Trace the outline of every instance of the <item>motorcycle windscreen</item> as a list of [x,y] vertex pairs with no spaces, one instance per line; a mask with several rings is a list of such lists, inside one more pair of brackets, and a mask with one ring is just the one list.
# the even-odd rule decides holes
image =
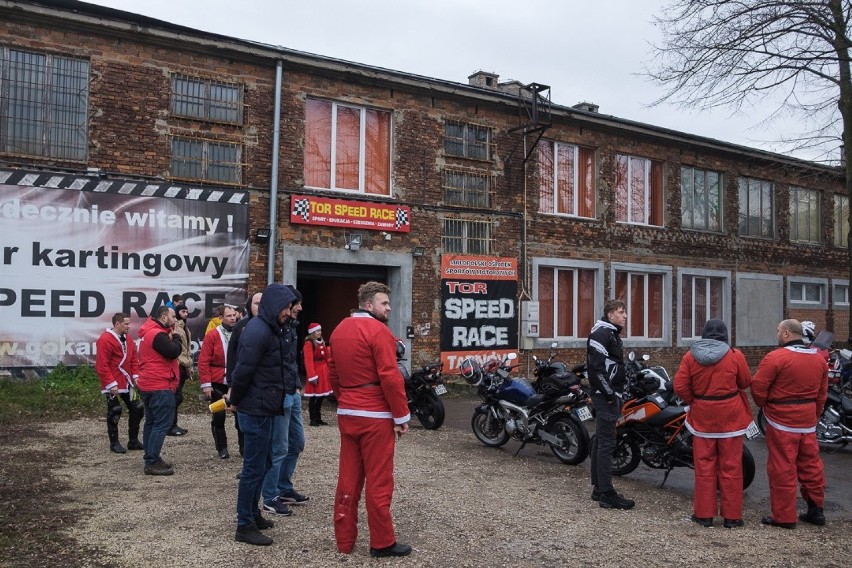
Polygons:
[[818,334],[814,340],[811,345],[814,347],[821,349],[829,350],[833,342],[833,333],[823,330]]

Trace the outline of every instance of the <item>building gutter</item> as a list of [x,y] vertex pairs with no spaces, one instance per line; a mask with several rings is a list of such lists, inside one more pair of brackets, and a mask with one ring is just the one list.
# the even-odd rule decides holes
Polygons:
[[270,191],[269,202],[269,231],[267,270],[267,285],[275,281],[274,269],[276,264],[277,246],[277,229],[279,158],[281,111],[281,100],[283,69],[283,60],[278,60],[276,66],[275,83],[274,116],[272,150]]

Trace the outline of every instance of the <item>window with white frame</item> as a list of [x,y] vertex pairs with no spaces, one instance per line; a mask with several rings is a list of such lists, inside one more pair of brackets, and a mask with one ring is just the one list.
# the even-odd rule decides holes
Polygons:
[[174,74],[172,78],[171,103],[171,111],[174,115],[207,121],[237,124],[243,124],[243,90],[240,85],[196,78],[181,74]]
[[343,190],[378,195],[391,195],[391,112],[384,111],[329,101],[308,99],[306,103],[304,166],[305,186],[313,188]]
[[789,284],[789,302],[792,304],[809,304],[818,305],[825,303],[825,285],[821,283],[801,282],[791,280]]
[[722,177],[720,173],[687,166],[681,166],[681,218],[682,228],[696,230],[716,232],[722,232]]
[[739,235],[744,236],[767,238],[775,238],[775,220],[774,185],[770,182],[742,176],[739,180]]
[[489,160],[491,156],[491,129],[485,126],[455,121],[447,121],[445,124],[444,153],[449,156],[460,157],[479,160]]
[[595,150],[555,141],[548,141],[538,144],[538,157],[540,181],[540,212],[570,215],[587,218],[595,218],[594,162]]
[[820,195],[818,191],[795,187],[790,187],[790,241],[811,244],[819,244],[821,240],[821,228]]
[[539,303],[539,315],[540,319],[539,338],[572,339],[587,337],[596,319],[595,308],[595,297],[597,286],[597,270],[577,268],[549,266],[538,266],[538,285],[536,298]]
[[628,314],[627,328],[621,333],[624,338],[653,339],[661,339],[665,337],[665,309],[670,292],[667,288],[666,273],[616,269],[614,273],[615,293],[615,298],[625,302]]
[[680,327],[681,339],[691,340],[700,338],[705,324],[709,319],[726,319],[726,289],[728,285],[728,278],[719,276],[702,275],[685,273],[681,275],[681,288]]
[[209,181],[228,184],[241,184],[241,159],[242,147],[238,144],[191,138],[173,137],[172,143],[171,176],[178,179]]
[[445,204],[475,207],[488,207],[489,203],[492,184],[492,176],[486,173],[465,171],[448,168],[443,170],[443,178],[444,200]]
[[834,283],[833,288],[833,301],[834,305],[841,306],[849,306],[849,283]]
[[85,161],[87,154],[87,131],[89,70],[90,66],[88,60],[0,47],[0,149],[8,154],[40,157],[74,161]]
[[616,178],[615,182],[616,198],[616,222],[641,224],[659,226],[663,226],[663,162],[627,155],[616,155]]
[[849,222],[849,201],[848,196],[836,194],[834,196],[834,246],[848,248]]
[[460,219],[454,219],[444,218],[442,222],[443,231],[442,238],[444,253],[478,254],[479,255],[490,254],[492,249],[491,242],[491,221],[475,221]]

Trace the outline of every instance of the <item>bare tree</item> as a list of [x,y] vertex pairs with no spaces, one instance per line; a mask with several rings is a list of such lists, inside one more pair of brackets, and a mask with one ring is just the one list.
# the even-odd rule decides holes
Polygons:
[[[653,104],[668,102],[683,107],[706,109],[724,107],[740,112],[760,103],[773,102],[768,119],[784,115],[798,116],[803,124],[802,133],[785,141],[794,149],[820,149],[825,162],[843,164],[847,197],[852,204],[852,77],[850,73],[850,18],[852,14],[852,0],[677,0],[663,8],[662,15],[654,19],[663,32],[662,43],[654,46],[655,56],[645,73],[667,88],[667,93]],[[852,238],[849,238],[850,253],[849,272],[852,283]],[[852,341],[852,320],[850,316],[849,336]]]

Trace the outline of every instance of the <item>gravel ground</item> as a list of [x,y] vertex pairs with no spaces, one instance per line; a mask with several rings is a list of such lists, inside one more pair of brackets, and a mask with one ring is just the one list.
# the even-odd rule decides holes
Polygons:
[[[108,563],[118,566],[229,566],[286,565],[312,566],[393,564],[401,566],[614,566],[628,564],[797,567],[804,566],[848,566],[852,560],[848,537],[852,521],[830,522],[824,529],[801,524],[794,532],[760,525],[762,511],[746,509],[744,529],[704,529],[689,521],[691,498],[624,478],[618,480],[618,489],[638,502],[632,511],[603,510],[589,499],[588,462],[575,467],[561,465],[545,448],[514,458],[509,451],[484,448],[470,432],[446,429],[427,431],[416,425],[399,443],[396,455],[396,490],[393,509],[399,541],[411,544],[415,551],[405,559],[371,559],[362,502],[360,538],[352,555],[337,554],[332,529],[332,503],[336,480],[338,440],[336,427],[307,428],[307,446],[296,471],[296,489],[311,496],[310,505],[295,508],[291,518],[275,518],[276,526],[265,532],[276,540],[270,548],[234,543],[236,490],[240,459],[219,460],[214,451],[208,416],[192,415],[180,418],[189,435],[166,440],[163,457],[176,465],[174,477],[143,476],[141,451],[120,455],[109,453],[103,420],[83,419],[46,425],[50,436],[63,438],[80,450],[54,474],[69,485],[70,506],[84,510],[83,518],[67,530],[91,564]],[[237,455],[231,423],[232,453]],[[327,410],[325,419],[335,420]]]

